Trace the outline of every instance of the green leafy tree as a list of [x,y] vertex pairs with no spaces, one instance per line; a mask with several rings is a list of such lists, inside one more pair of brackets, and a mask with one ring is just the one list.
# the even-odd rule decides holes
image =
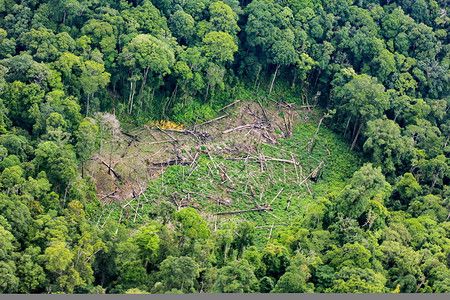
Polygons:
[[254,275],[252,266],[248,262],[247,260],[243,259],[241,260],[233,261],[227,266],[221,268],[217,274],[217,278],[211,291],[214,293],[251,293],[256,290],[256,285],[258,281],[255,275]]
[[16,247],[12,244],[16,241],[13,235],[0,224],[0,291],[3,293],[15,293],[19,284],[20,280],[16,275],[16,265],[12,259],[12,254]]
[[44,287],[47,280],[44,270],[38,261],[39,261],[38,257],[40,253],[41,249],[38,247],[28,247],[21,255],[17,255],[17,259],[18,263],[16,272],[20,280],[18,288],[18,292],[23,293],[31,293],[40,290]]
[[194,282],[199,275],[199,269],[197,264],[192,258],[185,256],[179,257],[175,257],[169,256],[161,263],[160,268],[158,275],[160,279],[164,285],[166,290],[169,291],[173,289],[173,288],[178,289],[181,291],[190,291],[191,287],[193,286]]
[[209,237],[211,233],[208,227],[206,222],[196,209],[188,207],[176,212],[172,215],[177,222],[177,227],[179,230],[179,247],[186,243],[191,244],[195,242],[193,241],[203,240]]
[[209,21],[212,25],[213,31],[224,32],[228,33],[232,36],[235,36],[240,29],[237,23],[238,17],[236,13],[232,10],[230,6],[221,1],[213,2],[209,5],[210,20]]
[[276,286],[272,292],[275,293],[310,293],[314,292],[314,285],[311,283],[307,283],[307,282],[311,275],[307,266],[303,265],[301,266],[290,266],[286,269],[286,273],[283,274],[277,282]]
[[382,293],[386,292],[385,286],[386,278],[381,274],[377,273],[370,269],[364,269],[344,267],[340,271],[335,274],[335,278],[333,281],[333,287],[326,290],[326,292],[337,293]]
[[383,205],[385,200],[390,196],[392,190],[390,185],[386,180],[379,167],[375,168],[369,163],[367,163],[356,172],[354,174],[348,185],[342,190],[337,198],[336,208],[338,212],[355,219],[359,219],[361,223],[369,222],[369,228],[371,227],[370,223],[373,223],[378,217],[382,223],[387,213],[387,212]]
[[[131,115],[134,99],[134,89],[133,84],[135,85],[138,79],[142,78],[141,86],[138,94],[141,95],[146,84],[149,73],[154,76],[160,79],[167,74],[171,74],[171,68],[175,62],[174,53],[170,45],[164,41],[148,34],[139,34],[125,47],[121,57],[124,65],[131,69],[130,83],[129,112]],[[158,87],[159,81],[156,80],[154,88]],[[135,73],[133,69],[137,66],[139,71]]]
[[79,79],[82,87],[84,91],[87,96],[86,109],[86,117],[88,117],[89,113],[90,97],[96,92],[100,89],[105,87],[109,83],[111,74],[105,71],[105,66],[95,61],[89,60],[83,63],[82,72]]
[[334,96],[337,100],[339,109],[343,110],[347,116],[350,115],[350,119],[355,118],[353,122],[352,144],[350,150],[352,151],[355,146],[362,129],[367,121],[379,118],[383,115],[384,111],[389,108],[389,101],[383,85],[377,83],[377,79],[364,74],[360,75],[356,75],[347,83],[340,87],[335,87],[333,91],[334,92]]
[[96,148],[97,135],[98,131],[98,127],[96,124],[94,119],[90,118],[85,118],[80,124],[78,129],[75,135],[77,139],[77,143],[76,146],[78,155],[81,159],[82,163],[82,174],[84,174],[84,165],[85,161],[89,158]]
[[363,146],[364,152],[371,154],[372,160],[375,166],[381,167],[384,172],[389,174],[409,167],[414,156],[413,140],[402,135],[400,126],[392,120],[383,118],[367,122],[367,127],[365,133],[367,139]]
[[178,10],[168,19],[168,25],[173,36],[177,38],[180,44],[189,44],[192,40],[194,34],[195,22],[191,15],[187,13],[182,10]]

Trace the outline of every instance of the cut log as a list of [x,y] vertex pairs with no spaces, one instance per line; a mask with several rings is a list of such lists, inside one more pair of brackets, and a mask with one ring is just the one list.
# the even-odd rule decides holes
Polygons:
[[224,115],[210,120],[204,122],[199,124],[193,125],[196,126],[200,126],[208,124],[221,119],[227,117],[229,114],[228,113]]
[[320,120],[314,135],[313,137],[308,144],[308,145],[307,149],[308,153],[312,151],[314,143],[316,139],[321,125],[324,118],[323,116]]
[[133,139],[133,140],[137,140],[138,139],[138,135],[133,135],[124,131],[121,131],[121,133]]
[[269,119],[263,106],[259,100],[257,100],[258,103],[261,108],[262,111],[266,121],[269,121]]
[[260,208],[256,208],[244,210],[233,211],[223,212],[215,213],[215,215],[233,214],[248,212],[255,211],[269,211],[274,209],[271,207],[258,207]]
[[174,138],[174,137],[164,130],[158,126],[155,127],[159,129],[157,130],[159,130],[169,137],[174,141],[178,141],[178,140]]
[[218,110],[219,112],[233,105],[238,103],[244,99],[238,99],[240,100],[235,100],[235,101],[225,106]]
[[[263,156],[264,161],[272,161],[288,163],[296,165],[300,165],[298,162],[285,159],[281,159],[265,156]],[[261,159],[258,157],[250,157],[242,158],[238,157],[240,158],[227,158],[227,160],[243,160],[254,159],[254,161],[247,161],[249,162],[260,163]]]
[[275,197],[273,199],[269,204],[270,205],[274,202],[283,191],[284,189],[284,187],[282,187]]
[[191,165],[192,163],[191,161],[187,161],[175,159],[176,160],[171,160],[164,162],[151,162],[153,165],[157,166],[174,165]]
[[122,181],[122,176],[118,173],[108,164],[104,161],[100,159],[103,164],[108,167],[108,168],[115,176],[121,183]]
[[270,123],[268,122],[256,122],[258,123],[253,123],[239,126],[234,128],[229,129],[222,132],[224,134],[232,132],[238,130],[249,128],[257,128],[261,129],[266,127],[270,127]]

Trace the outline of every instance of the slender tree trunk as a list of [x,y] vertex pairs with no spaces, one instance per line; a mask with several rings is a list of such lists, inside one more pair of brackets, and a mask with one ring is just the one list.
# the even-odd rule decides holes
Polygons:
[[294,87],[297,75],[297,72],[294,72],[294,74],[291,86]]
[[254,88],[256,88],[257,81],[259,80],[259,76],[262,69],[261,65],[258,69],[258,72],[256,76],[254,84]]
[[343,137],[345,137],[347,131],[349,126],[349,124],[351,120],[351,116],[350,116],[346,125],[346,128],[344,132]]
[[100,155],[102,153],[103,139],[103,133],[104,132],[100,131],[100,140],[99,151]]
[[154,95],[156,90],[156,86],[154,89],[153,87],[151,99],[150,103],[152,103],[153,99],[154,101]]
[[88,117],[89,110],[90,100],[90,95],[88,92],[87,96],[87,100],[86,113],[86,117]]
[[147,78],[149,70],[149,67],[147,67],[144,71],[144,75],[142,83],[138,94],[139,96],[142,95],[143,90],[146,83]]
[[209,85],[208,83],[206,92],[204,100],[205,102],[206,100],[207,99],[210,86],[210,83]]
[[316,77],[316,78],[313,90],[315,90],[317,86],[318,81],[320,77],[322,70],[319,69],[318,74]]
[[401,113],[401,110],[399,110],[395,115],[394,119],[393,120],[395,123],[397,118]]
[[350,150],[351,152],[354,148],[358,139],[360,132],[363,126],[363,122],[361,122],[361,123],[356,134],[351,146]]
[[351,138],[351,140],[353,140],[356,134],[359,123],[359,116],[357,116],[353,127]]
[[417,287],[415,292],[417,293],[420,289],[425,283],[429,276],[424,276],[422,280]]
[[321,125],[324,118],[323,116],[320,120],[314,135],[309,144],[307,148],[308,148],[308,153],[310,153],[312,151],[313,145],[315,141],[315,139],[316,139]]
[[269,95],[270,95],[273,89],[273,87],[278,71],[280,67],[280,64],[277,64],[276,69],[274,73],[273,77],[269,91]]
[[440,174],[443,169],[439,169],[437,172],[437,174],[436,174],[431,187],[430,192],[431,194],[436,184]]
[[450,136],[448,136],[445,143],[444,144],[444,148],[446,148],[448,143],[450,139]]
[[134,99],[134,92],[133,85],[133,81],[131,81],[130,84],[130,99],[129,114],[133,113],[132,112],[133,103]]
[[174,87],[174,91],[173,91],[171,96],[165,107],[165,110],[167,110],[174,99],[175,99],[178,87],[178,83],[177,82],[175,89]]
[[64,11],[62,23],[64,24],[62,25],[65,25],[66,17],[67,13],[68,12]]

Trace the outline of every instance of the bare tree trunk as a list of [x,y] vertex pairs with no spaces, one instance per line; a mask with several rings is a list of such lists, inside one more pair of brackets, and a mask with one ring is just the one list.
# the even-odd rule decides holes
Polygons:
[[308,153],[312,151],[313,145],[317,136],[321,125],[324,118],[323,116],[320,120],[314,135],[310,142],[308,146]]
[[259,80],[259,76],[262,69],[261,65],[258,69],[258,73],[257,73],[254,85],[254,89],[255,88],[258,80]]
[[351,120],[351,116],[350,116],[347,123],[346,128],[344,132],[343,137],[345,137],[347,131],[349,126],[349,124]]
[[351,152],[354,148],[358,139],[359,135],[363,125],[362,121],[361,123],[356,134],[351,146],[350,150]]
[[273,89],[273,87],[278,71],[280,67],[280,64],[277,64],[276,69],[274,73],[273,77],[269,91],[269,95],[270,95]]
[[316,77],[315,83],[313,89],[314,90],[316,89],[318,81],[320,77],[322,70],[319,69],[318,73]]
[[130,99],[129,114],[133,113],[132,112],[133,103],[134,99],[133,81],[131,81],[130,84]]
[[206,100],[207,99],[210,86],[210,83],[209,85],[208,83],[206,92],[204,100],[205,102]]
[[168,109],[169,106],[172,101],[174,101],[174,100],[176,97],[177,92],[178,88],[178,83],[177,83],[167,104],[165,109]]
[[395,123],[397,118],[401,113],[401,110],[399,110],[395,115],[394,119],[393,120]]
[[431,187],[430,192],[431,194],[436,184],[442,169],[440,169],[436,172],[438,173],[436,174]]
[[353,128],[351,138],[351,140],[353,140],[356,134],[359,123],[359,118],[357,115]]
[[146,83],[147,78],[149,70],[149,67],[147,67],[144,71],[144,75],[143,79],[138,95],[140,96],[142,94],[144,87]]

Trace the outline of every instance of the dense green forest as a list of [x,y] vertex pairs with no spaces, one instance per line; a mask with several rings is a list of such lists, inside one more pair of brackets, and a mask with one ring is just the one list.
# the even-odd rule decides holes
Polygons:
[[[450,117],[450,21],[448,0],[183,0],[0,0],[0,293],[399,293],[450,293]],[[154,171],[146,180],[141,170]]]

